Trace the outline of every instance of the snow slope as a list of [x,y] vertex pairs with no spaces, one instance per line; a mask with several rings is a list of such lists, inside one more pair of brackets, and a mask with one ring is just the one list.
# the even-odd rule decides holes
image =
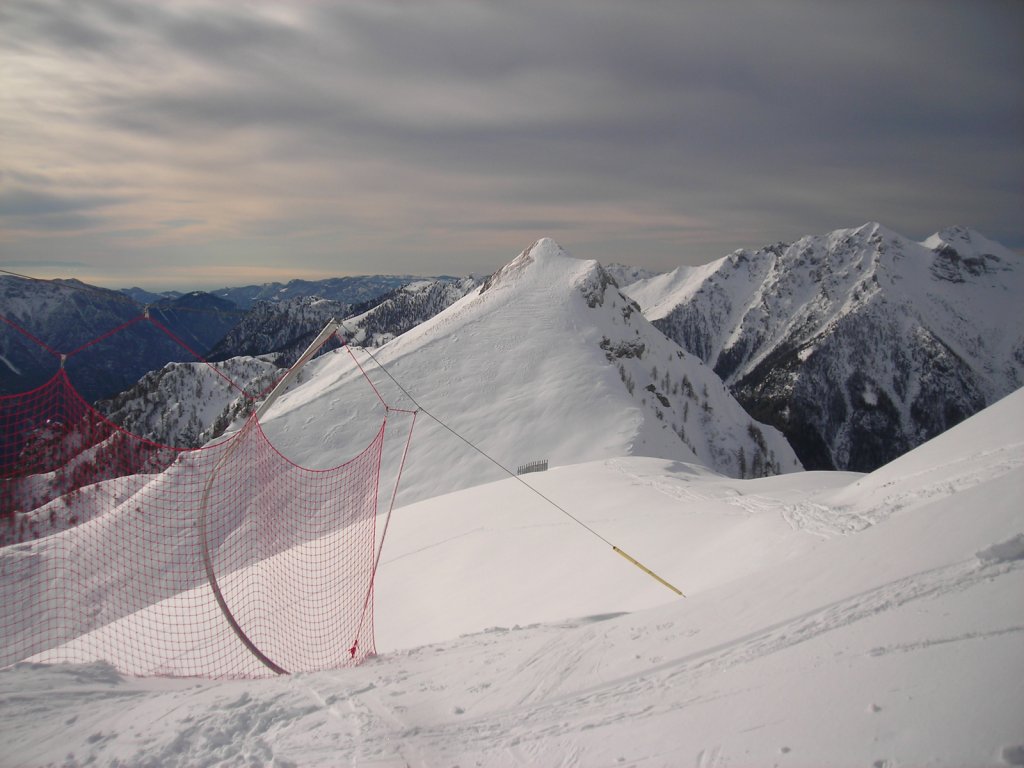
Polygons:
[[125,678],[103,663],[62,666],[22,664],[0,672],[4,757],[10,764],[389,766],[479,765],[694,766],[759,765],[1020,765],[1024,755],[1024,690],[1019,683],[1024,670],[1024,517],[1019,506],[1024,490],[1024,392],[1016,392],[953,430],[873,474],[801,473],[755,480],[733,480],[692,465],[640,457],[601,460],[526,477],[586,523],[681,586],[690,597],[678,598],[616,556],[599,540],[510,479],[398,510],[387,545],[378,591],[381,655],[358,669],[256,681]]
[[[553,466],[627,455],[641,455],[700,463],[729,475],[763,475],[800,469],[791,448],[777,431],[754,422],[731,396],[713,371],[652,328],[595,261],[575,260],[550,239],[542,239],[461,300],[372,353],[421,406],[508,468],[544,458]],[[369,415],[381,405],[347,354],[326,355],[310,365],[301,385],[281,398],[265,417],[264,430],[288,457],[305,466],[327,466],[366,444],[377,424]],[[419,419],[400,499],[404,504],[505,477],[504,473],[430,418]],[[415,407],[364,351],[354,352],[389,406]]]

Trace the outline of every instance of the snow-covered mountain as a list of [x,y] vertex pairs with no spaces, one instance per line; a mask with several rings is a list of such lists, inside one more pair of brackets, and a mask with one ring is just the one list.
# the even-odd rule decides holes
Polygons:
[[272,354],[279,366],[286,367],[291,366],[330,320],[346,317],[351,308],[350,304],[311,296],[298,296],[294,298],[275,302],[264,300],[257,301],[241,321],[210,351],[207,359],[217,361],[243,356],[256,356]]
[[657,328],[712,366],[753,416],[784,431],[806,468],[874,469],[966,418],[1024,383],[1024,315],[1019,308],[1024,285],[1022,257],[966,228],[945,229],[922,243],[913,242],[874,222],[861,227],[735,253],[701,267],[686,267],[636,283],[626,290]]
[[162,445],[184,448],[196,448],[219,436],[236,420],[251,413],[260,394],[266,392],[283,373],[279,365],[265,358],[237,357],[217,363],[169,363],[162,368],[147,374],[133,386],[109,400],[96,402],[96,407],[112,421],[133,434]]
[[[218,662],[193,642],[167,646],[165,628],[214,621],[228,633],[212,590],[201,580],[171,592],[163,584],[196,521],[182,514],[156,539],[135,541],[137,572],[113,563],[139,513],[133,502],[175,477],[144,474],[79,495],[106,499],[101,518],[39,541],[0,549],[0,625],[7,641],[27,620],[57,610],[64,585],[92,622],[87,636],[62,619],[42,624],[57,639],[0,668],[0,700],[15,702],[0,723],[5,759],[14,764],[204,765],[208,764],[357,765],[875,765],[1019,765],[1024,762],[1022,665],[1024,546],[1020,502],[1024,489],[1024,391],[1018,390],[962,424],[870,474],[804,472],[742,481],[740,456],[764,470],[789,469],[795,460],[776,431],[751,421],[708,367],[657,333],[596,263],[574,260],[544,239],[443,312],[373,352],[424,407],[506,464],[548,456],[555,469],[528,478],[544,499],[512,480],[484,485],[486,461],[421,413],[406,473],[410,496],[427,500],[395,510],[377,573],[375,607],[381,655],[356,668],[257,680],[174,678]],[[316,359],[263,425],[287,458],[309,465],[335,464],[379,427],[383,408],[343,350]],[[971,257],[947,238],[935,245],[954,247],[916,288],[965,311],[944,288],[951,277],[968,286],[1000,266],[1005,256]],[[876,290],[923,276],[901,264],[919,250],[882,238]],[[303,546],[240,565],[233,577],[246,584],[276,573],[308,578],[314,571],[277,571],[275,558],[303,558]],[[688,593],[681,600],[614,553],[596,530]],[[390,404],[407,404],[364,350],[352,349]],[[129,580],[161,598],[118,612],[115,592]],[[121,675],[119,653],[150,658],[156,678]],[[322,543],[340,547],[346,531],[334,531]],[[185,399],[192,379],[167,388]],[[458,493],[435,495],[437,488],[472,486]],[[65,568],[46,569],[63,551]]]
[[[314,297],[298,297],[280,302],[259,301],[207,356],[213,363],[172,362],[143,376],[139,381],[113,397],[96,403],[97,409],[127,431],[159,444],[183,448],[195,448],[222,434],[233,423],[251,413],[257,401],[297,358],[330,320],[344,317],[350,305]],[[344,334],[350,344],[378,346],[438,313],[481,283],[477,278],[459,280],[420,281],[396,290],[377,306],[345,320]],[[337,348],[341,343],[335,340],[325,345],[326,351]]]
[[348,342],[359,346],[378,347],[431,318],[463,297],[482,283],[482,278],[467,277],[459,280],[444,279],[415,281],[388,294],[384,299],[368,310],[345,319],[343,332]]
[[153,304],[163,300],[179,298],[184,294],[180,291],[167,291],[156,293],[149,291],[139,287],[128,288],[120,289],[120,292],[140,305]]
[[209,359],[221,360],[242,355],[252,356],[273,353],[278,364],[287,367],[294,363],[310,343],[329,321],[337,319],[343,322],[343,334],[348,342],[360,346],[379,346],[409,330],[449,306],[482,282],[476,278],[457,279],[420,280],[404,285],[360,305],[354,305],[315,296],[302,296],[276,301],[258,300],[239,324],[210,352]]
[[[575,260],[550,239],[542,239],[453,305],[380,348],[374,356],[425,409],[507,468],[546,458],[552,466],[623,455],[642,455],[697,462],[732,476],[769,475],[801,468],[781,433],[751,420],[708,367],[654,329],[596,261]],[[377,430],[380,403],[346,353],[321,356],[306,369],[305,383],[281,398],[264,419],[264,430],[285,455],[305,466],[330,466],[358,451]],[[504,473],[433,420],[424,417],[418,422],[400,499],[403,504],[500,478]],[[403,392],[363,353],[352,350],[391,406],[414,408]]]
[[646,269],[619,263],[611,263],[602,265],[607,273],[614,279],[618,286],[625,286],[633,284],[643,280],[647,280],[656,276],[661,273]]
[[[0,394],[26,392],[52,377],[60,367],[59,353],[69,354],[110,331],[141,316],[144,308],[120,292],[91,286],[76,280],[39,281],[0,275],[0,313],[49,347],[51,352],[6,323],[0,322]],[[169,362],[195,360],[192,354],[150,323],[139,322],[67,359],[66,370],[79,392],[88,400],[109,397],[138,380],[140,376]],[[203,354],[240,320],[234,305],[205,293],[196,292],[160,301],[150,308],[151,316],[199,354]]]
[[214,295],[230,301],[243,309],[249,309],[259,301],[280,302],[305,297],[315,297],[352,305],[356,305],[372,301],[407,284],[424,279],[416,276],[376,275],[329,278],[315,281],[296,279],[285,283],[275,282],[237,287],[227,287],[211,291]]

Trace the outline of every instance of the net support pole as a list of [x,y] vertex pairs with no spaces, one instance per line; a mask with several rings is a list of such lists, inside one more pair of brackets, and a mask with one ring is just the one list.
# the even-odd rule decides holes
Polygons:
[[259,661],[277,674],[288,674],[286,670],[265,655],[247,635],[234,616],[223,595],[218,582],[209,545],[208,534],[208,519],[210,492],[219,472],[232,458],[254,421],[258,421],[279,395],[284,392],[302,368],[331,336],[340,329],[340,325],[335,319],[328,323],[259,407],[241,432],[233,436],[233,441],[212,471],[204,487],[198,520],[202,558],[209,583],[217,603],[230,627],[245,646]]
[[680,590],[619,548],[613,545],[611,549],[635,566],[680,596],[686,597]]
[[201,550],[204,566],[212,592],[221,611],[232,630],[243,644],[258,660],[276,674],[289,674],[286,670],[277,664],[264,654],[247,635],[234,616],[224,597],[216,575],[208,539],[208,513],[210,492],[219,472],[233,457],[242,440],[247,438],[247,431],[253,422],[249,421],[241,433],[234,435],[233,442],[214,467],[204,487],[198,520]]
[[285,392],[304,366],[316,353],[328,339],[341,329],[341,324],[333,318],[307,348],[296,362],[282,378],[255,412],[256,419],[260,421],[265,413],[281,394]]

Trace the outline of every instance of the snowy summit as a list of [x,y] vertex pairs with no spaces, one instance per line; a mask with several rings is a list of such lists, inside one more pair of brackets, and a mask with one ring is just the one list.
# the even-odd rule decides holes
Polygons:
[[[508,468],[544,458],[553,466],[613,457],[635,455],[697,462],[734,477],[764,475],[797,470],[800,464],[780,433],[749,418],[711,369],[653,328],[597,262],[574,259],[552,239],[541,239],[455,304],[381,348],[374,356],[431,413]],[[309,382],[283,398],[267,415],[265,430],[286,455],[307,466],[327,466],[352,454],[367,441],[366,413],[372,411],[376,399],[346,356],[333,355],[316,362]],[[504,477],[492,464],[428,418],[418,425],[400,500],[407,503]],[[370,361],[366,369],[390,405],[412,407],[404,394]]]

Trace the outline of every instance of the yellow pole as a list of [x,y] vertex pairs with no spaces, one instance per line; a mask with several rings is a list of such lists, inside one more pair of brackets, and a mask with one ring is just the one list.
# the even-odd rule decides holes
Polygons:
[[674,592],[682,597],[686,597],[681,591],[622,550],[613,545],[613,550],[625,559]]

